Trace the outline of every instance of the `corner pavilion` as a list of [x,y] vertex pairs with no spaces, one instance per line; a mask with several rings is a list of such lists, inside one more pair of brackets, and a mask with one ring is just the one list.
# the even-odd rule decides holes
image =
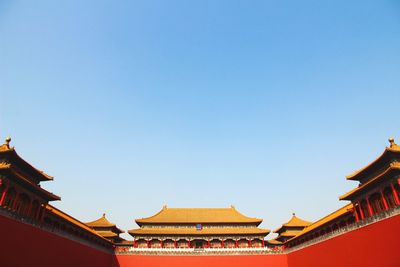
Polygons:
[[97,219],[97,220],[85,223],[88,226],[98,233],[101,236],[109,240],[114,243],[121,243],[125,240],[119,236],[120,234],[124,232],[120,229],[114,224],[107,220],[106,217],[105,213],[104,213],[101,218]]
[[281,246],[282,245],[288,240],[296,236],[300,233],[307,227],[313,223],[306,221],[298,217],[297,217],[294,212],[291,219],[273,232],[279,234],[277,235],[279,236],[274,239],[270,240],[267,241],[268,245],[268,247],[272,248]]
[[165,205],[161,211],[150,217],[135,220],[140,228],[127,231],[134,237],[134,247],[145,248],[227,248],[264,247],[264,238],[271,230],[258,228],[263,219],[248,217],[240,213],[232,206],[229,208],[169,208]]

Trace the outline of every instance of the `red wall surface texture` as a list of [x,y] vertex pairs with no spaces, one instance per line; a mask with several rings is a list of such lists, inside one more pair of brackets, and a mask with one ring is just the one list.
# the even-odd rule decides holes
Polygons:
[[37,228],[5,217],[0,215],[0,266],[3,267],[109,267],[112,265],[113,257],[112,255],[92,248],[43,230]]
[[156,267],[160,266],[211,267],[218,266],[237,267],[241,266],[278,267],[311,267],[316,266],[320,267],[343,266],[355,267],[360,266],[366,267],[370,266],[379,267],[400,267],[399,239],[400,221],[400,216],[396,216],[314,245],[299,250],[286,255],[255,255],[209,256],[157,256],[135,255],[111,255],[76,242],[2,216],[0,214],[0,267],[11,267],[126,267]]
[[331,239],[288,254],[288,267],[331,267],[336,266],[366,267],[370,266],[379,267],[400,267],[400,215],[367,226],[359,229]]
[[157,256],[123,255],[118,255],[117,258],[118,262],[115,267],[164,267],[168,266],[175,267],[239,267],[247,266],[262,267],[287,267],[287,262],[286,255],[250,255],[214,256]]

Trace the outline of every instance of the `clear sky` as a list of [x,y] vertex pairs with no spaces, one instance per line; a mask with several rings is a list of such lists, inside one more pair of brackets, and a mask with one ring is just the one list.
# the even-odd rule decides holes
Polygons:
[[400,139],[399,101],[400,97],[400,2],[396,0],[368,1],[222,1],[216,0],[186,1],[4,1],[0,2],[0,138],[11,136],[18,153],[30,163],[56,177],[54,181],[43,184],[45,188],[61,196],[63,200],[54,204],[82,221],[96,220],[105,211],[109,219],[125,230],[135,228],[134,219],[153,215],[165,204],[172,207],[227,207],[232,204],[247,216],[264,218],[262,227],[275,229],[290,218],[293,211],[302,219],[316,220],[345,204],[337,197],[356,186],[355,182],[345,181],[345,176],[364,166],[382,153],[390,136]]

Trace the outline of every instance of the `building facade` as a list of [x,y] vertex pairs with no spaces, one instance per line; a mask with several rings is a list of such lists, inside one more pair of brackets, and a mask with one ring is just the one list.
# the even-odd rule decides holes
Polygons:
[[136,223],[141,227],[127,232],[134,237],[134,247],[145,248],[233,248],[264,247],[264,238],[270,231],[266,229],[257,228],[263,219],[251,218],[246,216],[237,211],[232,205],[230,208],[169,208],[165,205],[160,212],[148,218],[136,219]]

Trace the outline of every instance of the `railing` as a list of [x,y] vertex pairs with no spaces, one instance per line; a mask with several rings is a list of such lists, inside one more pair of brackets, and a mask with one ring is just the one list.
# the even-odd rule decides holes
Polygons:
[[304,242],[298,245],[293,246],[284,250],[287,254],[288,253],[295,251],[314,244],[322,242],[341,235],[358,229],[383,220],[400,214],[400,206],[398,206],[393,208],[364,219],[360,221],[332,231],[323,235]]
[[133,254],[142,255],[238,255],[242,254],[249,255],[256,254],[254,255],[267,254],[282,254],[282,251],[271,250],[271,249],[265,247],[241,248],[136,248],[130,247],[130,248],[123,250],[116,249],[115,254],[124,254],[135,255]]

